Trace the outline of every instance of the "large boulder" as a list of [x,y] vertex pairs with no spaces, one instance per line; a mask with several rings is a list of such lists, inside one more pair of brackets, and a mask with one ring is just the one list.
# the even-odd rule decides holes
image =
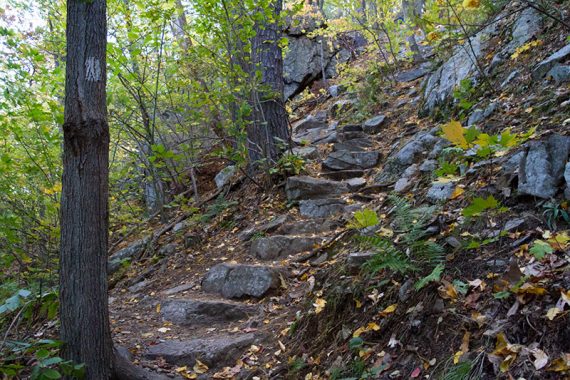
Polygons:
[[378,152],[361,152],[339,151],[334,151],[325,159],[322,165],[325,170],[342,170],[365,169],[369,169],[375,167],[378,163],[380,157]]
[[532,72],[532,76],[534,80],[539,80],[545,77],[557,64],[565,59],[570,56],[570,43],[564,47],[548,57],[537,65]]
[[231,298],[254,297],[259,298],[265,295],[269,291],[278,287],[279,283],[279,273],[277,269],[272,267],[262,266],[222,263],[211,268],[202,281],[202,288],[205,292],[221,294],[224,298]]
[[518,191],[520,195],[529,195],[545,199],[549,199],[555,195],[563,178],[565,166],[567,162],[570,150],[570,137],[563,136],[555,134],[551,136],[545,141],[535,141],[530,143],[529,147],[520,160],[519,172]]
[[302,237],[279,235],[258,239],[252,242],[250,249],[250,254],[253,256],[262,260],[272,260],[282,258],[287,256],[311,250],[317,245],[322,243],[325,239],[318,237]]
[[182,325],[209,325],[219,323],[225,323],[233,321],[245,319],[254,314],[258,309],[254,306],[236,302],[222,301],[209,301],[189,299],[175,299],[162,302],[160,310],[163,320]]
[[151,241],[151,236],[147,236],[132,243],[126,247],[116,252],[109,257],[107,267],[108,274],[112,274],[116,272],[124,261],[129,260],[136,258],[142,254],[147,245]]
[[419,132],[398,151],[389,157],[383,169],[375,179],[376,183],[383,185],[389,185],[399,180],[407,168],[416,163],[420,163],[427,158],[436,158],[440,151],[450,143],[434,135],[435,131],[429,132]]
[[308,176],[295,176],[287,178],[286,190],[287,196],[289,200],[313,199],[318,198],[323,198],[335,195],[339,195],[348,192],[348,188],[346,184],[342,182],[310,177]]

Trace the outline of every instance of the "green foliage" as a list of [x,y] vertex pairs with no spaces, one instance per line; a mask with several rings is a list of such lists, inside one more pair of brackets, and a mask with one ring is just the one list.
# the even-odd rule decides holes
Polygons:
[[199,215],[200,220],[205,223],[211,220],[226,210],[238,204],[238,201],[227,201],[223,195],[219,195],[214,202],[209,205],[203,215]]
[[414,208],[404,199],[390,194],[389,199],[392,204],[393,224],[400,240],[397,246],[389,240],[378,235],[357,237],[358,241],[364,246],[377,252],[372,258],[363,265],[363,270],[368,273],[375,274],[384,269],[403,274],[419,270],[420,268],[437,266],[443,262],[444,250],[442,246],[426,239],[426,227],[435,212],[435,206],[425,206]]
[[491,194],[487,198],[477,197],[473,199],[470,205],[466,207],[462,210],[462,214],[467,217],[480,216],[483,212],[487,212],[492,210],[500,213],[506,211],[507,209],[501,206],[499,201],[495,199]]
[[461,80],[459,85],[453,90],[453,96],[462,112],[462,113],[466,113],[471,109],[475,102],[475,97],[477,93],[477,89],[473,85],[473,81],[468,78]]
[[377,213],[373,210],[365,208],[365,209],[358,211],[354,212],[353,218],[348,224],[348,228],[355,229],[362,229],[375,226],[379,224],[379,219]]
[[416,290],[420,290],[428,284],[428,283],[433,282],[437,282],[441,280],[441,276],[445,267],[443,264],[438,264],[429,275],[424,277],[417,282],[416,281],[415,288]]
[[304,158],[298,155],[287,153],[282,156],[277,162],[275,166],[269,170],[269,173],[283,176],[287,177],[301,174],[305,170],[305,166],[306,162]]
[[543,204],[543,215],[546,219],[547,226],[552,230],[557,230],[557,225],[560,220],[562,220],[568,224],[570,224],[570,216],[566,209],[567,204],[564,201],[563,204],[552,200]]
[[468,380],[472,378],[471,375],[474,369],[473,363],[467,360],[456,364],[447,369],[446,373],[442,376],[442,380]]
[[534,241],[532,246],[529,250],[530,253],[538,260],[542,260],[545,256],[554,252],[554,250],[551,245],[547,242],[538,239]]

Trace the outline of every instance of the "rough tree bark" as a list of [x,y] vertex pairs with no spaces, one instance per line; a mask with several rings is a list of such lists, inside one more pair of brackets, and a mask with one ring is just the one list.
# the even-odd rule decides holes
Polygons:
[[61,338],[65,344],[62,352],[63,358],[86,364],[86,380],[102,380],[112,378],[113,350],[109,324],[107,286],[108,202],[108,169],[109,135],[106,104],[106,0],[67,0],[67,44],[65,94],[63,171],[61,209],[60,286],[60,302]]
[[253,70],[261,70],[261,88],[254,91],[252,96],[253,114],[253,121],[248,128],[247,132],[248,140],[248,147],[250,163],[254,164],[263,158],[271,163],[276,161],[282,152],[279,146],[279,140],[288,143],[289,137],[288,118],[283,99],[284,84],[283,79],[283,63],[282,50],[279,44],[281,33],[278,23],[279,16],[282,9],[282,0],[275,0],[272,5],[274,10],[273,19],[256,26],[256,34],[252,42],[252,54]]

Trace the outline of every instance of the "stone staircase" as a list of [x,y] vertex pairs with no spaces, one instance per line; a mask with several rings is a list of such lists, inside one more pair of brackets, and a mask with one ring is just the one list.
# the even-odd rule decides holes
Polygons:
[[385,118],[380,115],[361,125],[346,125],[339,129],[335,123],[328,124],[321,114],[308,117],[296,126],[293,140],[299,143],[310,144],[295,149],[305,156],[315,160],[329,148],[324,143],[332,143],[332,149],[321,162],[321,177],[297,176],[287,178],[286,193],[289,202],[297,203],[302,220],[294,220],[288,215],[281,215],[261,224],[241,230],[237,236],[242,245],[247,246],[251,261],[246,263],[224,262],[212,266],[204,276],[199,290],[183,297],[176,296],[183,288],[163,292],[164,297],[159,300],[162,321],[193,330],[192,338],[165,340],[147,348],[143,357],[152,360],[160,358],[170,364],[192,368],[197,360],[207,365],[210,371],[201,378],[209,378],[216,371],[226,367],[232,367],[251,347],[273,337],[265,335],[255,328],[263,323],[264,312],[261,300],[278,293],[287,282],[291,269],[288,261],[313,250],[334,235],[336,229],[344,224],[341,217],[361,208],[362,204],[352,199],[353,194],[368,183],[364,177],[380,162],[380,154],[374,150],[376,142],[371,134],[378,132]]

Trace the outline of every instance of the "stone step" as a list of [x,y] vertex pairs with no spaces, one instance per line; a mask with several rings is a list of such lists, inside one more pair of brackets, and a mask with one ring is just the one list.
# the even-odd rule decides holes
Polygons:
[[315,199],[303,200],[299,202],[299,211],[302,216],[313,218],[323,218],[346,213],[351,213],[361,208],[361,204],[350,204],[345,200],[337,198],[328,198],[326,199]]
[[257,341],[255,335],[251,333],[246,334],[230,335],[222,335],[184,340],[169,340],[147,348],[144,357],[151,360],[161,358],[172,365],[193,367],[197,360],[199,360],[211,369],[218,369],[228,366],[234,366],[236,362],[251,345]]
[[202,280],[202,290],[209,293],[216,293],[228,299],[250,297],[260,298],[270,291],[279,288],[280,280],[279,270],[275,267],[254,265],[236,264],[221,263],[211,268]]
[[322,172],[321,175],[330,179],[338,181],[343,180],[354,178],[361,177],[365,175],[365,170],[359,169],[352,169],[350,170],[344,170],[334,171]]
[[273,260],[286,257],[286,256],[308,251],[312,250],[317,245],[323,242],[325,238],[319,237],[299,237],[284,235],[276,235],[271,237],[261,238],[253,241],[250,248],[250,254],[255,257],[262,260]]
[[209,325],[232,322],[232,321],[245,320],[258,311],[258,307],[237,302],[218,300],[180,299],[167,299],[162,302],[160,311],[163,320],[177,324],[186,326],[203,325]]
[[358,138],[342,142],[338,142],[333,145],[333,151],[347,151],[360,152],[364,151],[368,148],[371,148],[373,145],[373,141],[368,138]]
[[287,196],[289,200],[301,200],[321,198],[326,198],[332,196],[340,195],[348,192],[348,185],[342,182],[334,181],[306,176],[295,176],[287,178],[286,190]]
[[380,156],[378,152],[359,152],[337,151],[331,153],[324,161],[322,164],[323,169],[328,170],[337,170],[368,169],[375,167],[379,163]]
[[303,220],[286,224],[284,224],[275,231],[281,235],[303,235],[318,234],[328,232],[338,227],[338,223],[336,223],[332,220],[328,219],[312,219],[308,220]]
[[288,219],[288,215],[281,215],[274,218],[264,223],[258,225],[254,225],[247,228],[238,234],[238,238],[243,241],[246,241],[250,239],[257,233],[268,233],[272,232],[282,226]]

